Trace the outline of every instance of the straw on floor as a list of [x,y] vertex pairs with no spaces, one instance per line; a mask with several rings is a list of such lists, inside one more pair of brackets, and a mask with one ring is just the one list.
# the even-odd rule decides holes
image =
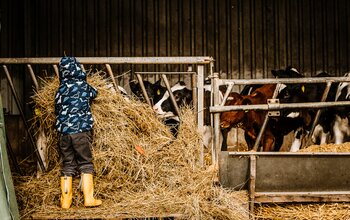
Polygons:
[[190,108],[182,109],[182,122],[177,139],[173,138],[168,128],[159,121],[149,106],[134,99],[127,100],[106,86],[109,82],[102,72],[95,72],[88,75],[88,82],[100,92],[91,107],[95,122],[93,144],[94,165],[96,170],[95,187],[95,196],[103,200],[102,206],[94,208],[84,208],[82,193],[78,190],[79,178],[74,178],[73,185],[73,204],[71,209],[67,210],[60,209],[59,204],[60,191],[59,182],[59,155],[57,147],[57,134],[54,128],[55,117],[54,112],[54,96],[59,84],[58,79],[49,80],[45,81],[44,86],[33,97],[36,110],[35,125],[35,131],[44,131],[48,139],[49,171],[43,174],[39,179],[34,176],[21,176],[15,177],[15,187],[22,218],[37,217],[43,216],[51,218],[106,218],[122,216],[135,217],[166,216],[176,215],[178,219],[248,219],[249,215],[247,208],[247,196],[245,191],[235,192],[214,185],[213,181],[218,173],[213,169],[208,169],[207,165],[201,166],[199,162],[199,155],[201,139],[196,129],[195,116]]

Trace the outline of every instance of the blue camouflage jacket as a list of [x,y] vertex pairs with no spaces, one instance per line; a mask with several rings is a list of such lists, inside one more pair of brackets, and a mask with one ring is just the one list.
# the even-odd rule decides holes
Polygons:
[[56,129],[63,134],[73,134],[88,131],[93,128],[93,119],[90,108],[90,103],[97,95],[97,90],[88,84],[86,80],[86,73],[82,69],[80,63],[73,57],[63,57],[59,64],[59,76],[60,84],[55,96]]

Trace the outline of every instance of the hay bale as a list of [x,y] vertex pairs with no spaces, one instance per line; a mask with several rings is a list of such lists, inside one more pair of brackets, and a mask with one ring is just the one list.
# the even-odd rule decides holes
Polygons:
[[[107,81],[101,72],[88,75],[88,82],[100,92],[91,107],[95,122],[93,145],[94,165],[96,170],[95,189],[96,197],[103,200],[102,206],[91,209],[83,208],[83,194],[77,189],[79,178],[73,178],[73,204],[71,209],[62,211],[59,207],[59,173],[60,165],[57,146],[57,136],[54,126],[55,121],[54,108],[54,96],[59,83],[57,78],[45,82],[45,86],[33,96],[35,107],[40,110],[34,119],[38,125],[37,129],[44,129],[49,141],[49,171],[39,179],[29,176],[15,177],[15,187],[22,218],[33,216],[43,216],[53,218],[92,218],[96,217],[103,218],[116,217],[121,214],[131,217],[150,216],[162,216],[170,214],[182,214],[182,219],[247,219],[249,214],[246,208],[248,203],[246,191],[236,192],[214,186],[213,181],[218,174],[206,166],[202,167],[199,163],[199,155],[201,139],[195,128],[195,116],[192,110],[188,108],[182,110],[183,122],[180,127],[177,139],[173,139],[169,129],[158,120],[149,106],[134,99],[126,100],[120,95],[106,88]],[[142,149],[145,153],[141,154],[137,149]]]

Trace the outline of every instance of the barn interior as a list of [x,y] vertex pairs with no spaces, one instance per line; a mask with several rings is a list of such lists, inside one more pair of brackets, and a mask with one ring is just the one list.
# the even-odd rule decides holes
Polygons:
[[[2,0],[0,4],[0,58],[58,58],[66,55],[80,57],[190,57],[202,56],[214,58],[213,72],[218,72],[221,79],[256,79],[273,78],[271,70],[284,69],[290,65],[309,78],[321,72],[326,72],[338,78],[350,70],[350,2],[346,0],[297,0],[250,0],[224,0],[220,1],[210,0],[155,0],[151,1],[129,0],[48,1],[40,0],[31,1],[11,0]],[[36,175],[36,155],[31,145],[31,136],[26,129],[26,122],[31,125],[35,117],[33,97],[36,95],[30,71],[25,65],[8,65],[9,70],[25,120],[25,123],[4,69],[1,70],[0,83],[7,142],[13,152],[10,158],[11,168],[14,173],[18,173],[12,161],[17,161],[22,175]],[[130,93],[129,81],[137,79],[136,72],[183,72],[197,70],[197,65],[183,64],[140,65],[132,64],[115,64],[110,66],[114,74],[116,82]],[[300,213],[300,219],[316,218],[323,215],[325,219],[336,219],[337,214],[332,216],[323,207],[336,210],[340,220],[350,216],[345,204],[339,209],[341,203],[316,206],[306,206],[314,216]],[[33,64],[32,69],[41,87],[45,87],[48,79],[55,77],[55,69],[50,65]],[[276,217],[283,207],[266,207],[255,212],[257,218],[266,219]],[[232,133],[229,145],[235,150],[245,144],[241,131],[237,130]],[[180,80],[191,86],[191,76],[183,74],[175,74],[168,76],[171,86]],[[92,64],[84,67],[92,72],[107,71],[104,64]],[[160,74],[146,74],[143,79],[154,82],[161,78]],[[293,208],[284,209],[286,213],[301,210],[299,205]],[[182,219],[175,213],[166,213],[171,217]],[[284,148],[286,152],[290,143],[289,138],[285,143]],[[60,212],[56,210],[52,218],[59,218]],[[249,218],[249,214],[241,212],[242,219]],[[211,71],[207,68],[204,73],[205,77],[209,76]],[[243,87],[235,86],[232,91],[240,91]],[[26,210],[26,214],[20,213],[26,219],[31,213]],[[220,211],[216,210],[212,212],[219,216]],[[56,192],[43,188],[47,193]],[[195,215],[189,215],[194,219],[199,217]],[[240,199],[231,195],[235,201]],[[167,217],[158,212],[158,216]],[[31,191],[36,189],[28,186]],[[78,207],[81,200],[77,199]],[[40,184],[45,185],[44,179]],[[280,214],[282,219],[287,217]],[[80,216],[69,216],[76,218]]]

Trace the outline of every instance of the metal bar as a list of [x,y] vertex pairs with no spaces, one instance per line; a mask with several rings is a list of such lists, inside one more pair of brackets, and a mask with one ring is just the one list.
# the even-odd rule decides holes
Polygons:
[[[218,161],[218,154],[217,150],[221,149],[220,142],[220,115],[219,113],[215,113],[214,116],[214,135],[213,139],[214,145],[212,148],[212,160],[215,165]],[[218,73],[214,73],[213,79],[213,88],[214,102],[214,106],[216,106],[220,105],[219,94],[219,88],[217,85],[217,83],[219,79]]]
[[239,152],[229,151],[228,153],[228,157],[232,156],[236,156],[240,157],[253,155],[262,156],[272,156],[276,155],[283,156],[297,156],[295,157],[304,156],[346,156],[350,156],[350,152],[255,152],[251,151],[247,152]]
[[[254,144],[253,149],[255,151],[257,151],[259,146],[260,142],[262,136],[265,131],[269,118],[269,117],[268,113],[266,113],[263,124],[262,125],[259,131],[259,133]],[[275,99],[277,97],[279,90],[281,84],[277,84],[276,88],[275,89],[273,94],[272,99]]]
[[111,79],[114,87],[117,92],[121,92],[120,91],[116,82],[114,76],[111,66],[109,64],[105,64],[107,71],[107,72],[109,75],[109,76]]
[[220,105],[220,106],[224,106],[228,97],[231,92],[234,85],[232,84],[230,84],[227,89],[225,93],[222,101]]
[[15,99],[15,101],[19,111],[25,127],[28,134],[31,145],[33,148],[40,166],[43,171],[45,171],[46,170],[42,160],[35,146],[35,142],[30,132],[28,123],[27,122],[25,118],[24,113],[21,106],[20,101],[16,92],[14,85],[9,72],[6,65],[2,65],[4,70],[13,95]]
[[[197,93],[198,97],[197,110],[197,123],[198,129],[199,131],[203,131],[204,127],[204,65],[197,65]],[[200,153],[200,162],[203,166],[204,164],[204,146],[202,143]]]
[[57,65],[56,64],[52,64],[53,67],[56,75],[59,79],[59,70]]
[[32,68],[30,64],[27,64],[27,67],[29,71],[31,77],[34,85],[37,91],[39,88],[39,87],[36,77]]
[[246,105],[221,106],[214,106],[210,107],[210,112],[213,113],[218,113],[230,111],[245,110],[275,110],[286,109],[307,108],[314,108],[335,107],[340,107],[346,105],[346,106],[350,105],[350,101],[340,101],[338,102],[319,102],[297,103],[283,103],[270,105],[266,104]]
[[198,65],[197,68],[197,79],[198,97],[198,112],[197,110],[198,116],[198,128],[201,129],[203,128],[204,124],[204,85],[204,66],[202,65]]
[[164,82],[169,93],[169,96],[175,108],[176,115],[177,114],[180,118],[180,111],[175,99],[175,98],[171,90],[170,84],[165,74],[163,74],[161,75]]
[[234,79],[236,80],[228,79],[220,79],[219,84],[220,85],[227,85],[231,84],[240,85],[264,84],[275,84],[280,83],[289,84],[310,83],[325,83],[326,81],[337,82],[350,82],[350,77],[317,77],[313,78],[309,77],[311,78],[273,78],[267,79],[269,78],[263,79]]
[[159,71],[161,72],[136,72],[134,73],[143,75],[152,74],[152,75],[159,74],[164,74],[168,75],[175,74],[193,74],[193,75],[197,73],[195,72],[188,71],[182,72],[165,72]]
[[255,194],[256,172],[256,157],[255,155],[251,155],[250,157],[250,161],[249,184],[249,209],[251,213],[254,213]]
[[[194,110],[195,113],[198,112],[198,97],[197,93],[198,95],[197,80],[197,76],[196,74],[192,74],[191,76],[192,90],[192,95]],[[198,124],[198,116],[196,119],[196,120]]]
[[[76,57],[81,64],[100,64],[104,63],[115,64],[208,64],[215,60],[211,57],[203,56],[192,57],[190,56],[183,56],[179,57]],[[52,58],[44,57],[39,58],[0,58],[0,64],[29,64],[27,63],[34,64],[58,64],[61,58],[62,57],[50,57]]]
[[152,107],[152,104],[149,97],[148,96],[147,92],[144,85],[143,80],[140,74],[136,74],[137,78],[139,82],[139,84],[143,93],[145,99],[148,104]]
[[[308,146],[311,140],[312,136],[313,133],[318,122],[319,118],[321,114],[321,109],[318,109],[316,114],[310,131],[308,137],[307,135],[306,146]],[[333,82],[327,82],[327,84],[322,96],[321,101],[322,102],[326,101],[327,97],[331,87],[332,83]]]

